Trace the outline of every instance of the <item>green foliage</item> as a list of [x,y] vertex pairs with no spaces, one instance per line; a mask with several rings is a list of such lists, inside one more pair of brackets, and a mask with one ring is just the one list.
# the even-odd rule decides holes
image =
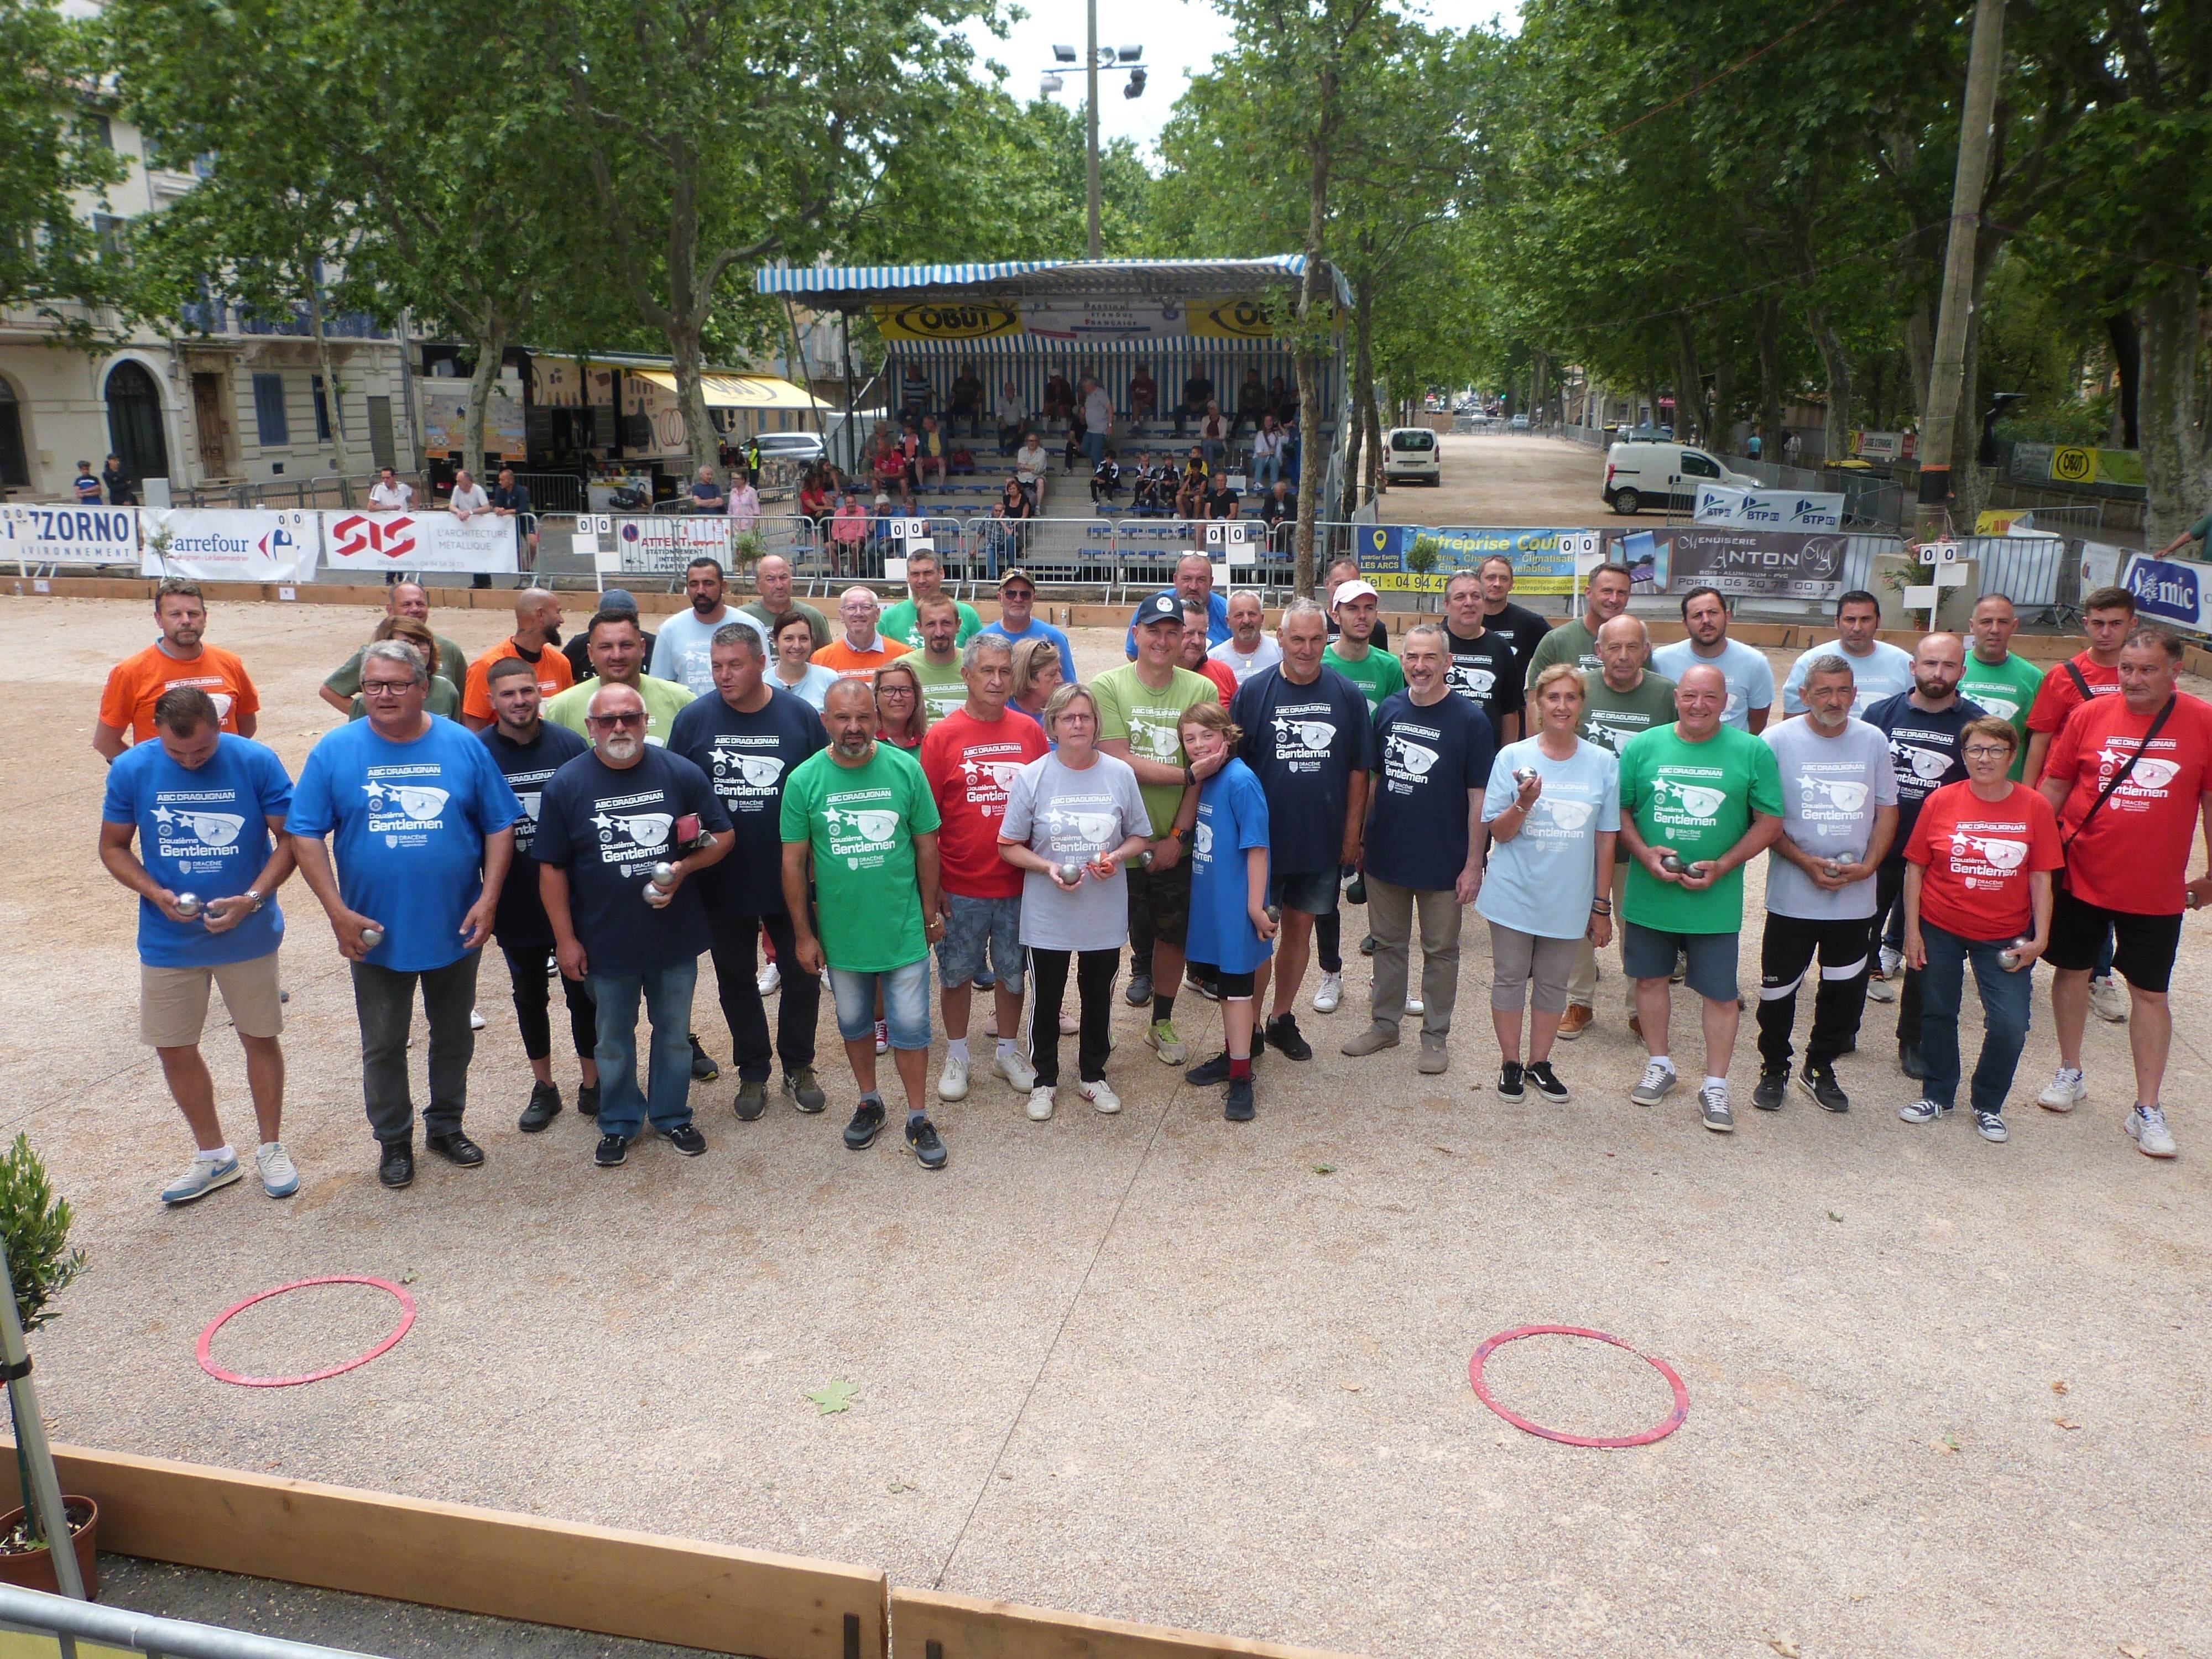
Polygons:
[[74,1214],[66,1200],[55,1198],[46,1169],[24,1133],[19,1133],[5,1154],[0,1156],[0,1243],[4,1243],[19,1317],[26,1332],[38,1329],[56,1316],[55,1301],[87,1264],[84,1251],[70,1249],[67,1241]]
[[112,299],[115,272],[77,199],[81,192],[105,205],[106,188],[122,180],[123,167],[106,143],[102,110],[92,91],[98,79],[98,33],[92,24],[63,16],[57,0],[0,0],[0,305],[29,305],[58,330],[85,331],[84,320],[65,307],[69,301]]

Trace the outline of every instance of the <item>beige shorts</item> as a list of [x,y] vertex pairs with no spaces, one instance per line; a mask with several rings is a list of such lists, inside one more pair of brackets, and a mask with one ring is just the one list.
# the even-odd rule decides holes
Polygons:
[[283,1030],[277,951],[259,957],[215,967],[162,967],[142,963],[141,1042],[155,1048],[186,1048],[198,1044],[209,1010],[210,981],[220,989],[235,1029],[244,1036],[274,1038]]

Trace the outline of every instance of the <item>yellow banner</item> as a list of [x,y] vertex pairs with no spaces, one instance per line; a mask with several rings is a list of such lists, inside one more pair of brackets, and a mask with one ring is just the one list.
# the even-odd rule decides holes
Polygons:
[[871,308],[882,337],[891,342],[952,342],[992,338],[1020,334],[1021,324],[1018,309],[1014,306],[988,302],[946,301],[875,306]]
[[2094,483],[2099,471],[2099,451],[2091,447],[2063,446],[2053,450],[2050,475],[2055,481],[2079,483]]
[[1187,332],[1193,337],[1237,340],[1267,340],[1275,337],[1265,303],[1249,295],[1190,301],[1185,311]]
[[[1360,578],[1381,592],[1442,595],[1452,577],[1462,571],[1446,568],[1423,574],[1398,571],[1361,570]],[[1572,574],[1552,575],[1516,576],[1512,592],[1517,597],[1534,595],[1565,596],[1576,591]]]

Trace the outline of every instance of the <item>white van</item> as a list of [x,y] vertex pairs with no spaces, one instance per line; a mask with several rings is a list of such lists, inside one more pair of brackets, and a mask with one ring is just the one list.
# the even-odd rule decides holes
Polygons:
[[1382,468],[1385,482],[1419,481],[1435,485],[1441,484],[1437,434],[1426,427],[1404,427],[1391,429],[1385,434]]
[[1607,505],[1618,514],[1632,515],[1649,506],[1686,513],[1695,511],[1698,488],[1705,484],[1720,484],[1740,489],[1761,489],[1759,479],[1729,470],[1718,459],[1697,447],[1670,441],[1618,441],[1607,450],[1602,495]]

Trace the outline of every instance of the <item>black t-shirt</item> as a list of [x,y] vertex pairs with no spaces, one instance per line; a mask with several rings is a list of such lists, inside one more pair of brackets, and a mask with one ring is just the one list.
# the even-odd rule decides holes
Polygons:
[[[598,676],[588,658],[588,630],[580,630],[563,645],[562,649],[572,669],[574,684],[580,684]],[[656,635],[644,632],[641,662],[650,668]]]
[[530,859],[540,811],[542,790],[564,763],[589,750],[586,739],[569,729],[541,720],[535,739],[525,745],[503,736],[495,724],[478,734],[523,807],[524,816],[514,823],[514,858],[497,906],[494,933],[502,947],[517,951],[551,948],[554,936],[543,907],[536,865]]
[[1897,693],[1869,707],[1862,718],[1887,737],[1898,793],[1898,826],[1885,865],[1901,866],[1905,848],[1924,800],[1938,788],[1967,777],[1960,747],[1960,731],[1968,721],[1984,716],[1986,711],[1974,702],[1960,696],[1948,709],[1932,713],[1912,706],[1911,691]]
[[770,702],[753,714],[733,710],[719,693],[702,697],[680,711],[672,724],[667,748],[697,766],[710,780],[736,831],[731,854],[696,878],[704,896],[719,913],[757,916],[782,915],[787,911],[781,881],[780,805],[786,779],[799,763],[828,744],[824,726],[814,708],[795,694],[773,688]]
[[1204,503],[1207,517],[1212,520],[1227,520],[1233,517],[1240,500],[1239,493],[1230,488],[1224,487],[1218,489],[1209,489],[1204,495]]
[[1486,633],[1501,633],[1508,636],[1524,670],[1536,646],[1550,629],[1546,617],[1509,600],[1499,614],[1483,617]]
[[1187,409],[1203,410],[1206,404],[1214,398],[1214,387],[1211,379],[1202,374],[1194,374],[1185,380],[1183,391],[1184,400]]
[[1269,803],[1272,866],[1276,874],[1311,874],[1336,869],[1341,851],[1351,774],[1375,769],[1374,728],[1361,688],[1324,665],[1314,684],[1297,685],[1284,678],[1279,664],[1255,673],[1243,684],[1231,703],[1232,718],[1246,734],[1239,755],[1259,779]]
[[1453,886],[1466,864],[1468,849],[1469,793],[1486,790],[1497,750],[1493,732],[1468,698],[1449,696],[1427,707],[1414,703],[1410,692],[1400,691],[1386,700],[1375,716],[1380,770],[1375,782],[1364,846],[1364,867],[1384,882],[1433,892]]
[[568,874],[573,923],[593,972],[629,975],[672,965],[708,950],[710,940],[698,882],[685,880],[665,909],[647,905],[642,895],[653,864],[681,856],[673,829],[678,817],[696,814],[704,830],[728,831],[731,823],[705,774],[690,762],[660,747],[647,746],[635,767],[611,769],[590,751],[566,763],[544,787],[532,856],[539,863],[564,867]]
[[1447,632],[1451,664],[1446,673],[1447,684],[1458,695],[1482,708],[1490,718],[1493,739],[1502,741],[1504,719],[1522,710],[1527,659],[1516,652],[1511,637],[1503,631],[1486,628],[1475,640]]

